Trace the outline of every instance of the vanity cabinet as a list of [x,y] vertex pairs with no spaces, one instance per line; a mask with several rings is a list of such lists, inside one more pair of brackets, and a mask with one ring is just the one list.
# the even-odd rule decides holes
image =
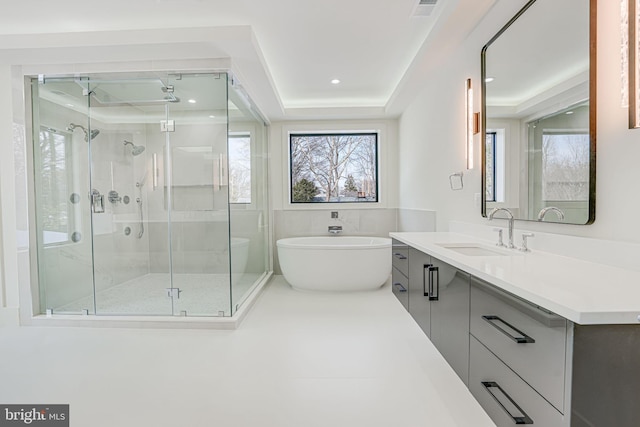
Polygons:
[[392,262],[392,289],[393,293],[399,300],[406,310],[409,310],[409,303],[408,268],[408,246],[400,241],[393,239],[392,244],[392,253],[393,257]]
[[565,386],[567,379],[567,353],[570,322],[563,318],[500,290],[472,276],[470,296],[470,364],[469,389],[499,427],[522,423],[558,427],[565,425]]
[[418,324],[458,375],[466,384],[468,380],[469,330],[469,274],[462,271],[438,259],[413,248],[409,248],[409,312]]
[[409,312],[413,318],[426,335],[430,337],[431,331],[431,303],[429,299],[429,269],[431,266],[431,257],[413,248],[409,248],[409,262],[408,269],[409,291]]
[[612,324],[580,325],[446,263],[409,245],[402,256],[394,257],[394,276],[407,292],[396,292],[400,299],[408,295],[408,311],[467,386],[476,399],[499,427],[523,424],[546,427],[640,427],[640,324]]

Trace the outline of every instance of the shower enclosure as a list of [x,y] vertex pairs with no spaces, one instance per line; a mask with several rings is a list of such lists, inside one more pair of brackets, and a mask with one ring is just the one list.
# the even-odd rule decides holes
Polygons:
[[32,265],[37,265],[33,288],[37,288],[35,305],[42,314],[212,316],[232,316],[251,292],[271,271],[268,218],[266,125],[240,87],[227,72],[186,74],[152,73],[86,75],[81,77],[40,76],[31,80],[32,127],[33,131],[32,230]]

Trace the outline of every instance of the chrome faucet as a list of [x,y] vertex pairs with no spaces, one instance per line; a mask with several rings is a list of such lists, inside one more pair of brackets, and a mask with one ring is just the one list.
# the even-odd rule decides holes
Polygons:
[[553,206],[549,206],[544,208],[540,210],[537,220],[542,222],[546,214],[550,211],[551,211],[555,212],[559,220],[564,220],[565,216],[563,211],[558,208]]
[[331,234],[336,235],[342,232],[342,226],[328,226],[328,232]]
[[513,235],[514,217],[510,210],[506,208],[495,208],[489,213],[488,220],[492,220],[494,216],[497,212],[504,211],[508,215],[506,219],[508,219],[508,248],[516,248],[513,241]]

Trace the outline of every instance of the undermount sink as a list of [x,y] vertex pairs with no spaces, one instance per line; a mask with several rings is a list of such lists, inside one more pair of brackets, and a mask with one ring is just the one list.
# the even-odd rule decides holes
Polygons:
[[506,256],[511,254],[501,251],[497,249],[493,249],[474,243],[444,243],[438,245],[444,248],[452,250],[466,256]]

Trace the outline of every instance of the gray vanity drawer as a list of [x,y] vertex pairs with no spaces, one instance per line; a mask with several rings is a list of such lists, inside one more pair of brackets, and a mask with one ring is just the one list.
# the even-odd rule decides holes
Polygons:
[[530,424],[543,427],[568,427],[568,420],[507,366],[472,336],[470,340],[470,364],[469,389],[476,399],[498,427],[511,427],[515,424]]
[[398,269],[400,272],[406,276],[408,276],[408,269],[409,259],[408,261],[409,253],[409,249],[408,245],[394,239],[392,242],[392,253],[393,259],[392,263],[394,267]]
[[470,301],[470,333],[474,336],[523,379],[560,411],[564,413],[565,368],[567,323],[566,319],[538,308],[472,277],[472,283]]
[[395,266],[392,270],[392,290],[394,294],[402,304],[407,311],[408,309],[409,298],[408,285],[408,280],[406,276],[401,273]]

